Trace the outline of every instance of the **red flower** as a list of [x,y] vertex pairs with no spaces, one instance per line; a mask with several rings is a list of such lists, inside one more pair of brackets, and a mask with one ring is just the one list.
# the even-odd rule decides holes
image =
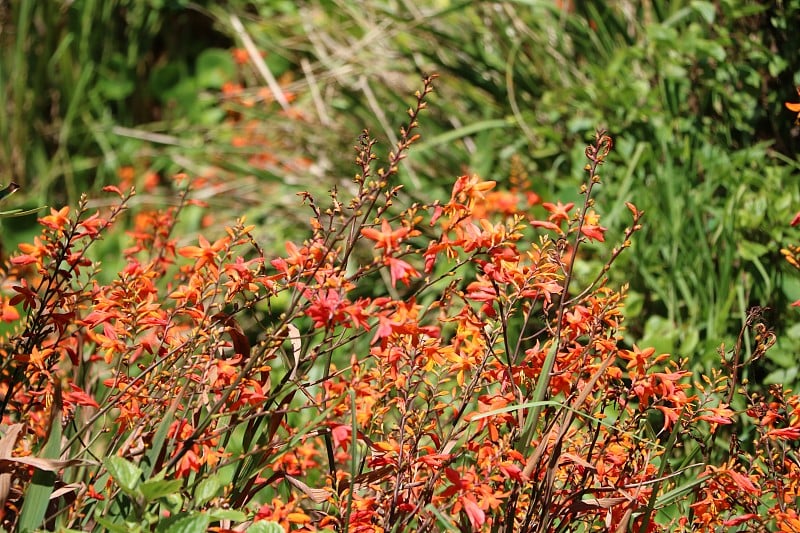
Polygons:
[[587,225],[589,224],[581,226],[581,233],[582,233],[589,238],[600,242],[604,242],[604,233],[606,230],[606,228],[598,225]]
[[796,427],[787,427],[789,428],[775,429],[771,430],[767,432],[767,435],[772,438],[785,439],[790,440],[794,440],[800,438],[800,428]]
[[558,224],[562,221],[568,222],[570,218],[569,212],[574,206],[573,202],[562,204],[560,201],[556,204],[546,202],[541,205],[552,214],[548,218],[548,220],[553,223]]
[[419,276],[419,272],[406,262],[402,260],[391,257],[387,257],[384,262],[390,269],[391,282],[393,287],[395,287],[398,280],[403,282],[407,287],[410,283],[410,279],[413,277]]

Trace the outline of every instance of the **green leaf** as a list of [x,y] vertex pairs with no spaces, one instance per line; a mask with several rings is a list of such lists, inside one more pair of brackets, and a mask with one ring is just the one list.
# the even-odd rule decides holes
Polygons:
[[764,245],[756,242],[748,241],[740,241],[738,244],[738,251],[740,256],[744,259],[749,261],[753,261],[766,254],[770,250]]
[[180,493],[174,493],[167,495],[164,499],[164,504],[168,510],[172,513],[176,513],[180,511],[183,505],[184,500]]
[[800,299],[800,277],[785,276],[781,284],[781,288],[784,294],[788,300],[793,301]]
[[785,332],[786,338],[791,339],[800,339],[800,322],[788,328]]
[[247,528],[248,533],[283,533],[284,531],[283,527],[279,524],[275,522],[271,521],[259,521],[255,522]]
[[710,478],[710,476],[705,475],[697,477],[690,477],[687,482],[657,497],[654,508],[662,508],[670,504],[675,501],[685,497],[688,494],[697,486],[702,484]]
[[183,481],[179,479],[172,480],[148,480],[141,484],[140,489],[145,498],[148,502],[153,501],[180,491]]
[[123,523],[116,523],[102,515],[104,511],[99,508],[96,508],[94,519],[104,530],[116,533],[130,533],[130,528]]
[[197,506],[201,506],[209,501],[217,495],[222,484],[218,476],[214,476],[202,480],[197,486],[194,492],[194,500]]
[[130,96],[135,91],[135,84],[133,80],[123,78],[123,79],[107,77],[101,77],[97,83],[97,88],[106,100],[115,101],[122,100]]
[[235,522],[243,522],[247,519],[247,515],[243,512],[232,509],[212,509],[208,510],[209,517],[214,521],[229,520]]
[[647,319],[645,324],[643,337],[638,345],[656,348],[656,353],[674,353],[675,349],[680,333],[674,322],[665,317],[654,315]]
[[211,522],[211,518],[208,514],[196,512],[191,512],[174,516],[160,521],[156,529],[156,533],[205,533]]
[[14,209],[7,211],[0,211],[0,218],[6,218],[26,216],[27,215],[32,214],[46,208],[48,206],[43,206],[39,207],[25,210],[19,209]]
[[[18,531],[25,532],[37,530],[42,525],[54,487],[56,476],[54,472],[36,469],[33,476],[31,483],[26,491],[20,516]],[[45,459],[59,459],[62,434],[61,410],[62,404],[60,390],[56,393],[56,400],[52,407],[54,414],[50,421],[50,434],[43,454]]]
[[793,383],[797,377],[798,373],[797,368],[792,368],[776,370],[770,373],[762,380],[762,384],[778,384]]
[[205,49],[199,56],[196,63],[197,82],[200,87],[205,88],[220,89],[224,83],[234,79],[236,72],[236,67],[233,58],[229,52],[224,49]]
[[447,531],[452,533],[456,533],[460,530],[454,525],[453,525],[448,517],[433,505],[428,504],[425,509],[430,512],[437,517],[437,522],[440,528],[440,531]]
[[708,24],[712,24],[714,22],[716,13],[716,9],[713,3],[704,1],[698,1],[694,1],[691,5],[693,9],[703,17]]
[[151,73],[149,79],[149,85],[150,89],[157,97],[163,101],[170,90],[178,84],[186,75],[186,70],[184,65],[176,62],[170,62],[163,66],[154,68]]
[[123,491],[130,495],[135,494],[141,478],[142,472],[139,467],[123,458],[116,456],[108,457],[103,463],[111,476],[117,483]]
[[162,418],[154,436],[150,448],[146,454],[142,462],[143,467],[148,476],[152,473],[154,467],[163,448],[169,428],[174,418],[174,415],[179,402],[173,401],[168,410]]
[[515,125],[514,121],[509,119],[492,119],[478,122],[442,133],[416,145],[414,153],[420,153],[440,145],[451,143],[462,138],[467,137],[486,130],[511,128]]
[[290,60],[279,54],[275,53],[271,53],[266,57],[265,62],[268,68],[273,75],[273,76],[278,77],[285,73],[291,66]]

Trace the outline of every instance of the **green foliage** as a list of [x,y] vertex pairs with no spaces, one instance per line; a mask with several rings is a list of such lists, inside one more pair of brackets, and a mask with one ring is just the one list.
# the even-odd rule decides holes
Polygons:
[[[26,209],[16,208],[10,210],[0,211],[0,219],[6,218],[26,216],[37,212],[44,208],[38,208]],[[20,189],[19,185],[13,182],[7,186],[0,190],[0,201],[2,201]]]
[[[535,179],[536,193],[567,198],[580,174],[583,138],[598,124],[610,125],[619,147],[612,160],[622,176],[605,184],[598,199],[634,199],[647,214],[645,233],[630,261],[632,298],[630,337],[660,342],[664,350],[693,354],[710,364],[719,341],[731,341],[751,304],[782,308],[798,289],[769,266],[779,258],[785,222],[800,197],[795,161],[798,145],[788,120],[780,120],[787,88],[800,81],[800,61],[793,52],[800,44],[792,23],[800,13],[800,1],[766,6],[731,0],[717,4],[701,1],[636,3],[576,1],[571,13],[548,2],[479,3],[446,1],[416,7],[379,0],[357,6],[344,0],[298,6],[291,2],[215,3],[98,1],[82,0],[55,10],[47,3],[12,2],[2,16],[17,29],[15,40],[7,36],[0,77],[10,83],[0,98],[17,112],[0,117],[0,164],[42,204],[66,192],[73,200],[90,182],[114,183],[120,166],[134,163],[165,174],[183,166],[200,173],[211,163],[240,184],[230,204],[219,198],[221,210],[238,211],[243,204],[256,223],[279,210],[283,223],[268,223],[277,243],[299,222],[286,207],[298,185],[313,181],[322,188],[349,173],[351,133],[366,125],[389,141],[395,137],[387,119],[402,110],[402,99],[423,72],[443,73],[439,99],[426,136],[400,178],[406,184],[442,197],[446,189],[429,176],[457,175],[465,170],[501,180],[513,157],[519,157]],[[274,120],[276,107],[244,107],[219,95],[224,82],[237,81],[246,88],[266,85],[266,76],[291,82],[306,120],[272,128],[267,152],[304,155],[318,162],[318,169],[300,175],[288,168],[256,166],[248,162],[257,147],[235,148],[230,143],[238,129],[222,122],[228,112],[266,123]],[[238,70],[227,48],[251,43],[264,54],[263,63]],[[770,370],[779,370],[800,342],[795,334],[776,350]],[[263,196],[241,181],[245,174],[274,185],[275,191]],[[607,216],[612,231],[621,232],[621,210]],[[178,39],[180,27],[203,37],[190,41]],[[779,328],[785,319],[777,312],[773,320]]]
[[[158,476],[143,481],[143,471],[135,464],[121,457],[111,456],[104,461],[105,468],[113,481],[113,485],[121,490],[113,499],[109,498],[109,505],[96,507],[94,519],[108,531],[150,531],[155,524],[156,531],[171,532],[205,532],[210,523],[222,520],[241,522],[247,519],[243,512],[211,508],[204,511],[180,511],[184,502],[181,493],[185,482],[180,479],[164,479],[165,472],[160,472]],[[188,509],[204,507],[219,491],[222,485],[217,477],[213,476],[200,482],[197,486],[192,505]],[[161,514],[161,509],[171,511],[166,519]]]
[[[609,126],[619,146],[608,167],[615,178],[603,184],[598,200],[615,206],[605,219],[614,235],[622,231],[623,200],[635,201],[646,213],[644,236],[636,245],[624,274],[632,289],[629,340],[656,344],[660,349],[692,356],[705,368],[717,363],[716,346],[732,343],[750,305],[772,307],[771,320],[780,331],[787,319],[782,311],[797,291],[781,271],[767,267],[779,261],[787,224],[800,198],[800,183],[796,178],[797,140],[782,104],[799,78],[798,36],[790,29],[800,13],[800,1],[771,6],[736,2],[575,2],[574,12],[558,11],[551,2],[470,3],[438,2],[412,9],[409,5],[376,1],[357,9],[343,0],[305,9],[315,23],[303,25],[308,40],[283,53],[309,61],[315,78],[306,77],[307,85],[321,84],[322,108],[333,117],[329,127],[311,133],[314,145],[330,151],[317,157],[345,167],[349,162],[329,153],[337,141],[328,134],[364,123],[390,140],[392,136],[382,117],[399,111],[396,94],[422,70],[442,73],[442,81],[430,130],[401,178],[414,191],[443,195],[442,186],[426,176],[475,172],[487,178],[502,180],[513,157],[519,157],[532,175],[537,194],[568,199],[575,185],[583,164],[582,143],[598,124]],[[782,361],[800,346],[798,336],[790,334],[753,378],[783,366]],[[262,17],[252,27],[271,28],[279,21]],[[295,12],[282,14],[288,27],[297,24]],[[340,133],[341,151],[350,140]]]
[[[26,492],[20,516],[19,530],[24,533],[35,531],[41,525],[46,513],[51,495],[54,489],[56,475],[52,472],[37,469]],[[57,412],[53,417],[52,429],[43,451],[44,457],[48,459],[57,459],[60,454],[60,447],[62,435],[61,423],[62,419],[61,413]]]
[[[597,191],[599,209],[612,237],[621,235],[628,216],[624,201],[633,201],[645,214],[642,232],[611,276],[614,284],[628,283],[626,341],[691,358],[695,368],[719,366],[718,345],[732,347],[752,305],[772,308],[767,321],[778,331],[779,343],[756,365],[742,369],[745,377],[756,383],[796,384],[800,328],[786,315],[787,303],[800,298],[800,282],[783,271],[780,250],[791,237],[786,224],[800,203],[798,135],[782,105],[800,79],[799,0],[762,5],[739,1],[573,2],[574,10],[559,9],[550,1],[471,2],[447,0],[419,4],[381,0],[359,4],[346,0],[306,3],[237,0],[228,3],[157,0],[77,0],[68,4],[14,0],[0,8],[0,24],[16,29],[0,34],[0,105],[13,112],[0,114],[0,181],[22,183],[26,196],[18,209],[0,212],[0,217],[30,215],[36,205],[61,203],[92,187],[116,182],[124,165],[165,175],[179,169],[217,179],[193,199],[210,202],[218,219],[208,222],[186,207],[176,234],[245,213],[268,248],[295,238],[299,220],[293,194],[300,190],[321,191],[351,175],[353,134],[367,125],[386,147],[397,143],[390,118],[400,115],[421,71],[443,74],[422,138],[396,178],[421,203],[448,196],[450,182],[440,178],[474,172],[487,179],[505,180],[514,161],[527,170],[537,195],[571,201],[585,162],[583,144],[598,124],[610,127],[616,143]],[[241,485],[258,474],[260,455],[186,484],[161,479],[150,470],[164,449],[174,410],[163,419],[140,467],[113,456],[102,463],[121,492],[116,503],[96,507],[95,518],[110,530],[204,530],[212,520],[244,520],[207,507],[229,483]],[[256,418],[224,435],[223,446],[237,454],[268,447],[276,431],[270,418]],[[40,523],[53,487],[46,472],[38,472],[22,510],[25,527]],[[121,268],[121,230],[94,247],[112,275]],[[587,247],[587,261],[575,267],[581,285],[595,278],[603,262]],[[294,303],[283,293],[257,307],[264,317],[276,318]],[[145,202],[174,203],[177,187],[160,182]],[[650,511],[694,490],[695,479],[658,496]],[[23,218],[20,227],[4,226],[4,240],[31,240]],[[323,411],[316,418],[290,412],[286,420],[312,428],[330,413]],[[193,498],[194,508],[159,521],[161,510],[179,511],[185,498]],[[751,340],[744,338],[743,358],[753,358]],[[235,46],[247,54],[242,64],[230,52]],[[252,529],[268,531],[275,525],[259,521]],[[0,191],[0,201],[14,190],[11,185]],[[293,389],[280,406],[291,406]],[[228,93],[229,84],[239,85],[240,92]],[[300,155],[314,164],[297,165]]]
[[[0,92],[0,106],[14,112],[0,116],[0,167],[5,169],[4,180],[13,179],[41,203],[56,198],[76,201],[79,193],[94,184],[115,183],[120,166],[148,162],[156,171],[176,165],[170,158],[157,160],[163,144],[197,145],[197,130],[217,126],[224,115],[213,93],[229,80],[235,67],[227,52],[213,45],[231,46],[231,39],[215,31],[210,20],[180,1],[82,0],[66,3],[53,1],[33,2],[13,0],[0,13],[1,21],[15,30],[1,33],[0,80],[6,89]],[[182,34],[204,34],[203,41],[185,40]],[[160,132],[170,132],[167,137],[158,137]]]

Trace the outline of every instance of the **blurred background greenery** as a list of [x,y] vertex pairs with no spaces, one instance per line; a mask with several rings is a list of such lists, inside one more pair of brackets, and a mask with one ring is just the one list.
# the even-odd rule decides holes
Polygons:
[[[597,204],[612,241],[623,233],[629,200],[646,212],[645,227],[612,275],[614,284],[629,283],[628,340],[691,359],[699,367],[718,365],[720,343],[731,348],[750,305],[766,306],[780,342],[748,376],[763,383],[798,383],[796,356],[800,349],[800,324],[787,305],[800,297],[800,282],[781,261],[780,248],[798,237],[787,225],[800,203],[798,156],[800,132],[782,102],[796,99],[795,86],[800,84],[800,0],[770,2],[657,0],[566,1],[350,0],[191,2],[187,0],[11,0],[0,5],[0,183],[18,182],[23,190],[12,200],[26,207],[74,203],[80,194],[110,184],[137,184],[140,204],[169,205],[175,197],[170,175],[178,171],[208,177],[208,189],[198,193],[213,206],[213,219],[196,210],[184,219],[182,230],[213,229],[245,213],[268,245],[279,251],[284,240],[302,237],[308,215],[298,206],[297,191],[309,190],[320,196],[334,184],[345,190],[354,171],[352,148],[361,129],[368,128],[388,152],[423,73],[439,73],[438,89],[422,122],[423,140],[415,148],[401,176],[413,201],[446,197],[454,179],[465,172],[504,182],[515,158],[525,167],[536,192],[546,200],[574,200],[583,175],[583,148],[597,127],[609,128],[617,146],[605,170]],[[3,221],[2,241],[6,253],[37,232],[35,216]],[[578,275],[588,279],[608,252],[589,251]],[[109,270],[115,269],[122,232],[103,242]]]

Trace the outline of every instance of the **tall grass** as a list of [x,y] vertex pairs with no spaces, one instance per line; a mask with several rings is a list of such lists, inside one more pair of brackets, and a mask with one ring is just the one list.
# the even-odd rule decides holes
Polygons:
[[[221,213],[244,209],[259,223],[267,213],[282,212],[281,224],[264,232],[275,244],[298,223],[287,205],[294,193],[309,185],[324,189],[348,176],[350,133],[366,125],[380,141],[396,142],[389,118],[402,111],[403,99],[423,73],[441,73],[440,90],[425,138],[398,178],[411,189],[446,196],[446,186],[432,176],[472,173],[503,181],[514,159],[533,177],[537,194],[569,199],[581,174],[584,140],[598,124],[611,127],[619,148],[608,162],[617,177],[598,190],[599,200],[637,198],[651,220],[628,262],[631,286],[629,341],[642,340],[695,357],[705,367],[713,363],[718,342],[731,342],[753,303],[779,309],[800,292],[797,286],[769,266],[779,260],[785,222],[800,199],[800,186],[794,177],[798,144],[789,121],[776,120],[800,70],[796,27],[800,2],[790,1],[771,6],[734,2],[572,2],[569,8],[551,1],[467,2],[366,2],[191,4],[84,0],[51,9],[48,3],[12,2],[4,16],[16,33],[5,33],[0,75],[8,88],[0,96],[9,114],[0,116],[2,167],[44,205],[55,195],[74,197],[88,184],[114,182],[120,166],[133,164],[164,174],[183,169],[202,175],[211,167],[229,183],[225,196],[208,191]],[[755,377],[773,379],[785,375],[800,338],[793,329]],[[248,63],[234,72],[201,49],[236,46],[248,50]],[[203,64],[230,73],[243,90],[237,95],[226,94],[202,71]],[[175,28],[206,28],[197,42],[175,39]],[[293,96],[293,120],[271,120],[285,111],[282,93]],[[621,232],[623,211],[613,207],[608,219],[612,232]],[[233,148],[232,142],[245,127],[253,143]],[[276,157],[277,164],[252,164],[259,152]],[[771,319],[780,330],[786,318],[776,311]],[[295,165],[298,153],[315,164]]]

